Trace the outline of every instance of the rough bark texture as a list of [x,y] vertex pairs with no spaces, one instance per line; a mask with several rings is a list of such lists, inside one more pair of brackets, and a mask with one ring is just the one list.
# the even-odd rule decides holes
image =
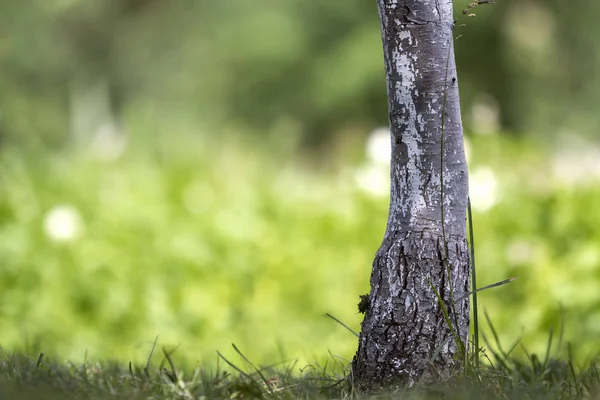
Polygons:
[[453,21],[451,0],[377,0],[381,22],[387,84],[392,148],[390,209],[385,237],[374,261],[371,277],[371,289],[359,341],[359,347],[352,364],[354,384],[359,391],[370,392],[385,387],[414,384],[416,380],[448,376],[458,365],[458,347],[447,324],[432,285],[437,289],[462,340],[467,344],[469,324],[469,298],[453,302],[467,294],[469,289],[469,257],[467,245],[465,220],[468,192],[467,166],[464,153],[452,33]]

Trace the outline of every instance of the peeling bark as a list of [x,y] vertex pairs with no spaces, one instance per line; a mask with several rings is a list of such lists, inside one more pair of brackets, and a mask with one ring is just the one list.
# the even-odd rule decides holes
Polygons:
[[390,207],[386,232],[373,264],[371,287],[357,352],[352,363],[354,385],[360,392],[373,392],[383,387],[413,385],[417,380],[449,376],[460,364],[457,360],[459,349],[446,322],[432,285],[436,288],[449,312],[453,326],[464,343],[468,342],[469,320],[469,300],[453,301],[466,295],[469,289],[469,256],[467,247],[465,218],[468,194],[468,175],[464,151],[452,33],[453,21],[451,0],[377,0],[381,24],[387,83],[392,150]]

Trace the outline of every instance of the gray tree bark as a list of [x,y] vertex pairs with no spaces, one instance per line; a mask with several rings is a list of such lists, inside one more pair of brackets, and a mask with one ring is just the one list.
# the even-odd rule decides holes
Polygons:
[[452,33],[453,27],[452,0],[377,0],[381,25],[386,73],[392,148],[390,208],[385,236],[375,258],[370,281],[371,286],[357,352],[352,363],[352,376],[355,387],[362,392],[373,392],[383,387],[412,385],[422,378],[431,379],[448,377],[459,365],[460,348],[454,339],[432,286],[438,291],[449,313],[453,328],[464,343],[468,344],[469,322],[469,256],[466,238],[466,210],[468,198],[468,175],[464,151]]

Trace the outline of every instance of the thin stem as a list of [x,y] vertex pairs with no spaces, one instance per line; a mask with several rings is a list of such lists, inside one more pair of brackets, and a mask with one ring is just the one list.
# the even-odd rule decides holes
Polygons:
[[478,309],[477,287],[476,270],[475,254],[474,235],[472,214],[470,196],[468,198],[468,211],[469,231],[469,235],[471,259],[472,288],[473,296],[473,311],[474,333],[475,359],[476,370],[479,371],[480,366],[479,353],[479,332]]

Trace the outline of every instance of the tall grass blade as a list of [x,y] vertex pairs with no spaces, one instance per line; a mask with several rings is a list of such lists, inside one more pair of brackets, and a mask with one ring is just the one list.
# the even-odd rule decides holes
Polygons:
[[270,387],[269,382],[259,369],[235,346],[232,342],[232,346],[234,349],[243,360],[251,366],[260,377],[268,390]]
[[145,376],[146,374],[147,378],[150,378],[149,370],[153,354],[155,350],[157,343],[158,339],[158,335],[157,334],[153,343],[150,353],[148,357],[147,362],[144,368]]
[[218,351],[217,352],[218,356],[228,365],[238,372],[238,373],[252,382],[257,383],[251,376],[242,370],[227,359]]
[[[481,335],[487,348],[487,352],[488,351],[492,353],[493,357],[501,367],[504,370],[510,372],[512,371],[512,368],[505,362],[505,358],[502,354],[495,350],[485,334],[481,331]],[[491,365],[495,365],[493,363],[486,354],[486,356],[488,359]]]
[[568,363],[569,367],[572,377],[573,382],[576,392],[577,398],[582,398],[582,391],[580,383],[578,381],[577,375],[575,369],[574,362],[574,358],[571,343],[568,343]]
[[358,338],[359,338],[359,334],[353,330],[341,321],[332,315],[328,313],[326,313],[322,316],[329,318],[333,320],[345,328]]
[[463,362],[466,361],[466,356],[465,345],[456,330],[453,326],[446,306],[443,301],[438,291],[428,277],[428,282],[432,290],[435,294],[438,300],[438,302],[443,313],[444,318],[449,329],[456,344],[459,348],[460,356],[463,357]]
[[480,349],[479,342],[479,329],[478,308],[477,287],[476,268],[475,249],[474,234],[472,214],[470,195],[468,198],[468,212],[469,234],[471,265],[472,289],[473,299],[472,303],[473,305],[474,339],[474,345],[475,349],[474,353],[476,369],[478,373],[480,369],[480,360],[479,353]]
[[550,354],[552,346],[553,339],[554,329],[555,328],[551,327],[549,333],[548,341],[545,354],[544,359],[542,363],[542,369],[544,370],[547,368],[548,362],[550,358]]
[[485,310],[484,315],[492,333],[493,339],[494,337],[495,344],[497,348],[506,359],[507,355],[504,351],[503,349],[496,330],[487,312]]
[[560,351],[562,347],[564,337],[565,323],[565,314],[564,309],[561,304],[560,307],[560,331],[557,348],[556,349],[555,357],[558,358],[560,354]]
[[171,369],[171,376],[169,376],[170,379],[175,381],[174,383],[179,380],[179,376],[173,360],[172,358],[172,354],[176,351],[178,347],[176,347],[170,351],[167,351],[165,347],[162,347],[162,351],[164,356],[168,363]]

